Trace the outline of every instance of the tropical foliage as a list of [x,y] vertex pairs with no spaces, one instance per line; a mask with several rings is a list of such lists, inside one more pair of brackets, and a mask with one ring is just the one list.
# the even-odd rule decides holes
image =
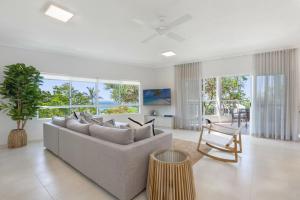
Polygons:
[[117,102],[121,104],[122,103],[134,103],[138,102],[139,95],[138,94],[139,90],[138,86],[134,85],[130,85],[122,84],[123,85],[115,84],[105,84],[106,88],[112,90],[112,93],[111,97]]
[[23,64],[18,63],[4,67],[4,81],[0,85],[0,94],[4,100],[4,101],[0,103],[0,109],[6,112],[9,117],[17,123],[17,129],[24,129],[27,122],[29,120],[36,116],[36,112],[41,99],[41,91],[39,87],[42,82],[42,78],[39,71],[32,66],[27,66]]
[[[221,95],[222,107],[228,110],[229,109],[235,108],[239,103],[247,108],[251,107],[250,106],[250,99],[246,96],[245,91],[245,83],[248,79],[248,77],[244,76],[237,76],[235,77],[223,77],[221,80],[221,87],[222,85],[221,91],[222,91]],[[215,114],[216,102],[216,78],[208,78],[203,81],[204,99],[203,105],[205,110],[205,114],[208,115]]]
[[[81,91],[74,88],[68,81],[63,84],[59,85],[53,87],[51,92],[49,91],[42,91],[43,100],[40,105],[43,106],[39,111],[39,118],[48,118],[52,116],[66,116],[73,112],[88,112],[92,114],[97,114],[97,102],[98,102],[99,106],[99,112],[105,114],[138,113],[138,107],[132,106],[127,106],[127,104],[133,103],[138,104],[139,90],[138,86],[134,85],[130,85],[116,84],[105,83],[105,89],[110,93],[111,99],[116,103],[113,105],[103,105],[97,101],[102,99],[102,97],[98,96],[96,89],[95,87],[86,87],[86,92]],[[97,92],[101,94],[101,90]],[[52,105],[55,108],[51,108]],[[70,108],[70,104],[72,105]]]

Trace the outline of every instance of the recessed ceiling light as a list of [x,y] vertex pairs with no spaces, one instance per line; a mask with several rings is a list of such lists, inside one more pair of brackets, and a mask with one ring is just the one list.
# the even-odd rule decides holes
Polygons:
[[56,6],[52,5],[50,5],[46,11],[45,14],[46,15],[50,17],[54,18],[63,22],[66,22],[70,20],[74,15],[74,14]]
[[177,54],[172,51],[168,51],[161,54],[166,57],[176,56],[175,55]]

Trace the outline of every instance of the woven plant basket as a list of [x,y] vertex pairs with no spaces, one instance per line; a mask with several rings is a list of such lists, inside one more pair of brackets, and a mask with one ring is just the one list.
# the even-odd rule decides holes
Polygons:
[[15,129],[11,131],[8,137],[8,148],[16,148],[21,147],[27,145],[27,135],[25,130],[23,129]]

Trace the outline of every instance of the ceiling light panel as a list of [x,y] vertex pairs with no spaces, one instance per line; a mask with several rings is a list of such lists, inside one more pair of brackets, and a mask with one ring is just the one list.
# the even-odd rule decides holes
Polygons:
[[176,55],[177,54],[172,51],[168,51],[161,54],[166,57],[171,57]]
[[68,22],[74,15],[74,14],[63,9],[53,5],[50,5],[46,11],[45,14],[46,15],[55,19],[59,20],[63,22]]

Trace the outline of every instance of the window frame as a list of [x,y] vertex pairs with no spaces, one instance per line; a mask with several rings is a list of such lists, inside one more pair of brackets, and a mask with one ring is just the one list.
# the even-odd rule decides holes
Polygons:
[[[42,73],[41,76],[42,76],[44,80],[56,80],[67,81],[70,86],[69,97],[69,105],[55,106],[39,106],[39,108],[37,112],[37,119],[43,120],[44,119],[51,119],[49,118],[40,118],[39,114],[39,110],[42,109],[58,109],[60,108],[65,109],[69,109],[70,113],[72,109],[77,108],[96,108],[96,115],[101,115],[99,116],[108,115],[128,115],[141,114],[141,83],[138,81],[116,80],[111,80],[95,78],[88,78],[76,77],[60,75],[55,75]],[[115,113],[109,114],[105,113],[101,113],[100,110],[101,107],[99,101],[99,89],[99,83],[103,83],[118,84],[123,85],[121,84],[132,85],[137,85],[138,87],[138,100],[137,104],[133,103],[127,104],[124,105],[129,107],[134,106],[138,107],[138,112],[136,113]],[[72,82],[94,83],[95,84],[96,96],[94,104],[88,105],[72,105]]]
[[[208,79],[216,79],[216,84],[215,91],[217,94],[217,78],[220,78],[221,83],[221,87],[223,87],[223,79],[226,78],[241,78],[242,76],[246,76],[250,82],[251,87],[250,88],[250,92],[249,90],[250,95],[252,95],[253,90],[252,92],[253,85],[252,87],[253,81],[253,76],[252,76],[249,74],[237,74],[233,75],[224,75],[214,76],[202,77],[202,83],[201,81],[202,87],[202,91],[201,89],[202,97],[202,114],[204,117],[206,113],[204,112],[206,111],[204,108],[204,101],[205,103],[214,102],[216,105],[218,101],[217,96],[214,99],[210,100],[203,100],[205,95],[206,95],[204,85],[204,81]],[[236,102],[240,103],[241,101],[242,100],[234,99],[229,99],[223,98],[223,90],[221,90],[220,99],[219,98],[220,104],[224,102]],[[248,99],[250,100],[250,104],[251,104],[252,98],[251,96],[249,97]],[[212,115],[219,115],[216,113]],[[206,115],[209,116],[210,114]]]

